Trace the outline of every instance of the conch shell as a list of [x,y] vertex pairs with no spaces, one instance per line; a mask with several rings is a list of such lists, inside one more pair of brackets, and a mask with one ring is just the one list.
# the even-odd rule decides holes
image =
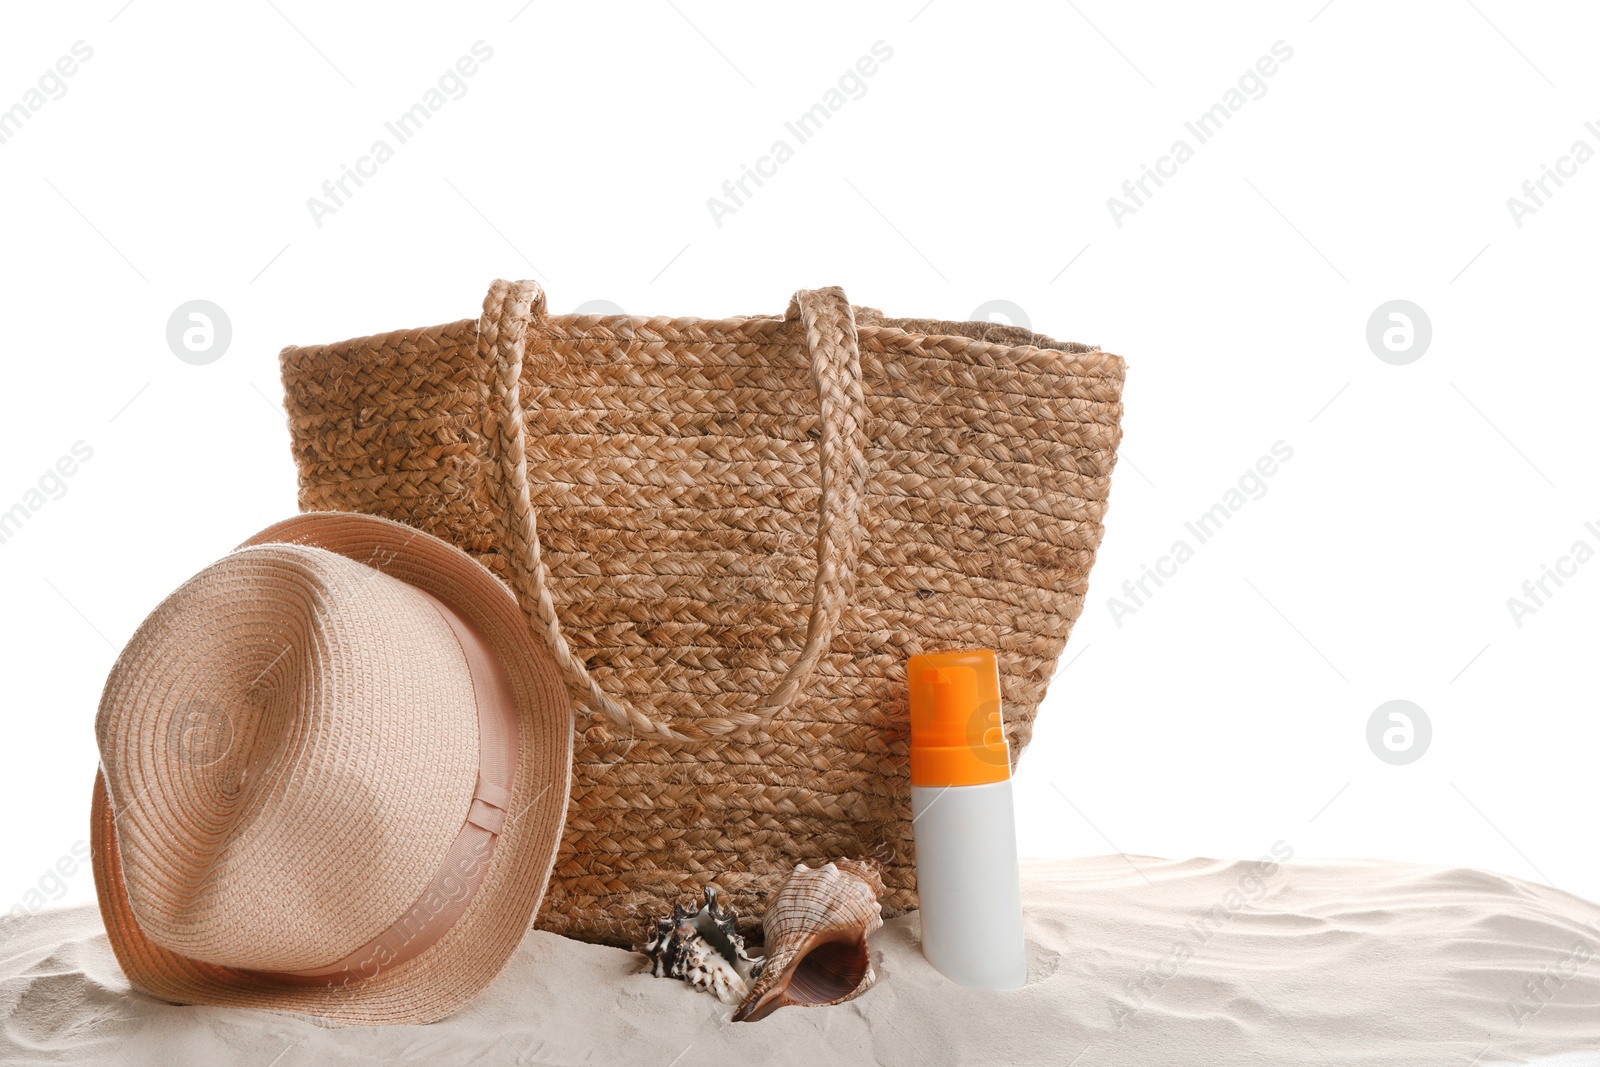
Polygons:
[[763,920],[767,956],[760,972],[732,1019],[736,1021],[756,1021],[785,1005],[822,1006],[844,1002],[867,990],[876,979],[866,938],[883,925],[879,899],[883,893],[882,864],[874,860],[842,859],[814,869],[800,863],[771,902]]
[[706,886],[705,903],[696,913],[681,905],[675,906],[671,917],[658,920],[644,943],[632,946],[633,950],[650,957],[652,975],[681,979],[694,987],[711,993],[726,1004],[736,1005],[747,995],[750,981],[761,971],[763,959],[748,955],[743,937],[736,931],[737,916],[733,909],[720,906],[715,887]]

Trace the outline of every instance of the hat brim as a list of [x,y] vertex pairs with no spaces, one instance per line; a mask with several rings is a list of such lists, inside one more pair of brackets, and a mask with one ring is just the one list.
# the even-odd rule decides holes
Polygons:
[[130,908],[123,879],[116,824],[103,779],[97,775],[92,806],[91,850],[97,893],[108,939],[129,982],[142,992],[177,1003],[237,1006],[304,1013],[351,1024],[429,1023],[451,1015],[483,990],[505,966],[536,915],[554,863],[568,804],[574,722],[572,704],[557,664],[531,631],[511,591],[490,572],[459,549],[431,535],[390,520],[354,514],[326,512],[304,514],[269,527],[239,547],[288,542],[325,549],[370,566],[432,594],[472,622],[493,644],[512,684],[520,728],[519,760],[506,822],[481,883],[465,913],[438,942],[413,959],[365,979],[338,986],[291,984],[257,972],[200,962],[163,948],[146,938]]

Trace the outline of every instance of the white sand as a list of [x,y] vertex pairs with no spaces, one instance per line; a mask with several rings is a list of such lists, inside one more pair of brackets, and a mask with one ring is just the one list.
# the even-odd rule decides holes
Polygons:
[[0,1063],[238,1064],[284,1067],[316,1063],[754,1065],[1005,1063],[1112,1067],[1116,1065],[1487,1065],[1541,1061],[1543,1067],[1598,1067],[1600,1047],[1600,907],[1545,887],[1473,870],[1362,862],[1290,862],[1263,879],[1252,863],[1103,858],[1024,865],[1024,899],[1032,974],[1028,988],[1005,994],[974,993],[946,982],[920,957],[915,916],[892,921],[877,936],[879,985],[853,1003],[829,1009],[783,1009],[758,1024],[729,1024],[729,1008],[681,983],[638,973],[643,957],[535,932],[485,995],[456,1017],[433,1026],[332,1029],[300,1017],[226,1009],[169,1006],[129,992],[92,907],[55,911],[0,923]]

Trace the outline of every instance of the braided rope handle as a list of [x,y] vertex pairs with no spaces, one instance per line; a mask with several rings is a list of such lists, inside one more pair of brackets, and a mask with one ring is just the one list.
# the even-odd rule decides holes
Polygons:
[[512,564],[512,586],[534,631],[543,638],[566,676],[577,703],[635,734],[676,741],[702,740],[765,723],[796,702],[829,644],[839,619],[854,590],[856,556],[861,542],[860,510],[866,471],[862,440],[865,410],[853,309],[839,287],[796,292],[785,317],[802,320],[822,416],[815,586],[804,646],[770,695],[751,708],[685,725],[663,722],[606,694],[565,639],[550,591],[550,574],[542,558],[535,511],[529,490],[521,384],[529,327],[545,317],[545,296],[536,282],[496,280],[486,296],[477,336],[478,355],[489,370],[508,554]]

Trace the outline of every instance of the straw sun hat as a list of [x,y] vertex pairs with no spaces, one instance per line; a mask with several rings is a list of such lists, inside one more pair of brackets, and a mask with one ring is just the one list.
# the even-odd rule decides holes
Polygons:
[[486,986],[509,959],[538,909],[553,862],[567,806],[573,721],[570,701],[550,653],[535,640],[512,594],[480,564],[440,539],[381,518],[326,513],[302,515],[267,529],[178,588],[139,628],[109,674],[96,722],[102,764],[93,799],[93,864],[100,905],[114,953],[134,987],[167,1001],[287,1010],[363,1024],[430,1022],[452,1014]]

